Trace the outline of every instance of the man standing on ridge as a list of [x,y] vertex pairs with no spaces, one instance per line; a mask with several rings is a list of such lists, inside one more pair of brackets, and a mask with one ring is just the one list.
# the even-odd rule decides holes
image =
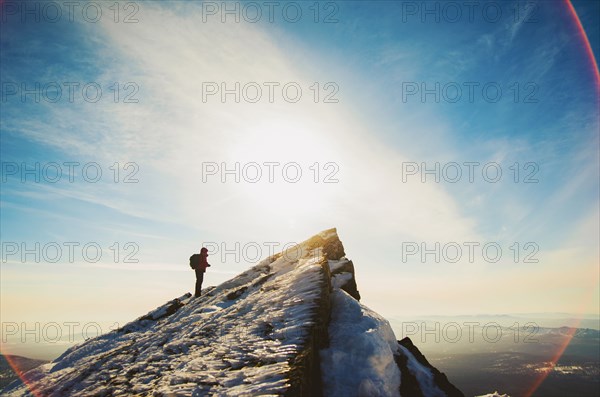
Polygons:
[[201,294],[201,289],[204,275],[206,268],[211,266],[207,261],[208,253],[208,249],[204,247],[200,250],[200,254],[193,254],[190,258],[190,265],[195,271],[196,278],[195,291],[195,297],[199,297]]

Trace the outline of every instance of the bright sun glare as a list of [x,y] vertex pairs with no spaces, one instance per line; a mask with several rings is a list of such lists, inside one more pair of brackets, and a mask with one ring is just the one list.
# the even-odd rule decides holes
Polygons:
[[299,120],[288,119],[263,124],[244,136],[230,152],[231,164],[239,163],[241,178],[239,186],[240,194],[252,201],[260,208],[282,216],[289,216],[300,208],[314,213],[323,209],[332,196],[333,189],[323,189],[322,185],[334,185],[339,178],[339,162],[335,158],[331,148],[335,146],[322,141],[325,134],[319,134],[317,128]]

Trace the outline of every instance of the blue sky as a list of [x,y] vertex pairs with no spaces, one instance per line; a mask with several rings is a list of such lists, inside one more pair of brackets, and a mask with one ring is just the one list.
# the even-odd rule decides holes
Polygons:
[[[276,12],[273,24],[263,17],[259,23],[219,22],[219,14],[203,16],[202,2],[137,3],[136,23],[116,23],[107,7],[98,23],[89,23],[77,13],[73,23],[64,18],[56,23],[25,21],[4,11],[1,44],[2,112],[0,150],[3,163],[20,164],[79,162],[71,183],[66,172],[58,183],[25,181],[2,168],[1,226],[3,251],[8,244],[95,243],[103,249],[102,260],[89,264],[78,253],[71,264],[64,252],[57,264],[11,256],[2,265],[2,321],[72,321],[125,322],[191,289],[193,281],[186,261],[202,242],[236,245],[298,242],[326,228],[337,227],[349,257],[355,261],[363,302],[385,315],[544,312],[598,313],[598,86],[581,37],[563,2],[534,2],[515,19],[515,2],[481,2],[480,7],[502,4],[502,17],[492,23],[478,12],[455,23],[406,13],[409,2],[347,2],[321,4],[318,24],[308,3],[302,3],[303,18],[292,24]],[[261,163],[267,161],[298,162],[306,176],[299,182],[222,183],[216,176],[202,181],[202,162]],[[301,101],[289,104],[276,95],[274,103],[221,103],[216,95],[203,103],[202,88],[204,83],[295,82],[304,89]],[[402,242],[461,243],[496,242],[504,253],[499,263],[488,263],[479,256],[474,262],[439,263],[414,257],[402,262]],[[504,172],[499,183],[488,183],[477,173],[475,183],[420,182],[418,175],[402,181],[403,164],[407,163],[496,162]],[[487,101],[478,88],[471,102],[466,93],[455,103],[415,95],[402,98],[408,84],[436,85],[493,84],[503,90],[498,102]],[[8,84],[33,84],[63,83],[63,96],[55,103],[7,94]],[[216,253],[206,284],[219,284],[252,264]],[[573,2],[598,57],[598,2]],[[83,101],[79,90],[70,102],[63,82],[100,85],[104,95],[95,103]],[[310,164],[336,163],[338,184],[312,183]],[[538,263],[513,263],[510,248],[513,243],[539,245]],[[338,103],[313,103],[311,87],[316,81],[324,91],[324,83],[336,83]],[[104,173],[95,184],[83,179],[81,165],[95,163]],[[538,183],[522,184],[526,163],[536,164]],[[127,242],[135,244],[138,263],[123,263]],[[521,168],[520,183],[513,183],[510,167],[517,161]],[[322,23],[328,12],[334,12],[335,23]],[[114,262],[115,241],[119,243],[120,260]],[[118,183],[114,182],[114,163],[120,168]],[[114,82],[119,86],[119,102],[114,101]],[[122,183],[132,171],[136,183]],[[519,84],[519,100],[514,101],[515,83]],[[122,102],[128,93],[137,103]],[[527,93],[534,102],[523,103]],[[132,10],[122,8],[120,18]],[[502,291],[501,299],[490,290]]]

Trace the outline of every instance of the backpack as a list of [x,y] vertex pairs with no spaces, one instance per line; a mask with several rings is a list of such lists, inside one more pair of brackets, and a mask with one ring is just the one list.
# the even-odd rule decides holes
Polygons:
[[190,267],[195,270],[199,268],[201,258],[199,254],[192,254],[194,255],[190,256]]

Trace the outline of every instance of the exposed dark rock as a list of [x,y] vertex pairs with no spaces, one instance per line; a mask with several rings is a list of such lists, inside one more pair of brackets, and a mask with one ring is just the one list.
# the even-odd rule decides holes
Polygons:
[[302,396],[311,397],[323,395],[322,386],[320,355],[319,351],[327,346],[329,341],[328,328],[330,319],[331,309],[330,291],[331,291],[330,271],[326,258],[320,264],[322,269],[323,281],[319,303],[315,318],[315,323],[311,328],[306,344],[300,353],[292,360],[291,364],[292,368],[289,375],[291,385],[285,393],[286,396]]
[[[407,336],[400,341],[398,343],[412,353],[416,360],[424,366],[430,369],[434,377],[434,382],[438,388],[445,392],[448,397],[465,397],[463,393],[451,383],[449,381],[446,375],[430,364],[424,356]],[[397,357],[396,360],[400,368],[402,376],[402,383],[400,389],[401,396],[411,396],[419,397],[424,396],[416,379],[410,372],[407,367],[407,358]]]
[[[179,310],[183,305],[180,299],[185,299],[190,297],[192,295],[190,293],[186,293],[185,295],[180,298],[173,299],[161,307],[137,319],[136,322],[142,324],[145,320],[149,320],[154,321],[164,318],[173,314]],[[125,329],[126,333],[132,330]]]
[[226,298],[229,300],[234,300],[240,297],[243,293],[247,291],[248,287],[246,286],[243,287],[232,292],[228,294],[227,294]]
[[425,397],[421,391],[419,384],[415,376],[409,371],[408,366],[408,358],[404,355],[399,355],[399,354],[394,357],[397,364],[401,372],[401,376],[400,395],[404,397]]
[[339,239],[335,238],[336,239],[331,239],[325,242],[323,249],[324,253],[328,259],[334,260],[338,260],[345,256],[344,247]]
[[322,247],[323,253],[326,255],[327,259],[333,260],[337,260],[345,256],[344,248],[342,244],[337,235],[337,230],[334,228],[323,231],[319,234],[312,237],[304,243],[308,249],[313,249],[318,247]]
[[[337,274],[348,273],[352,274],[352,278],[342,285],[341,289],[345,291],[354,298],[360,302],[361,297],[359,292],[357,288],[355,273],[355,269],[352,261],[349,261],[338,267],[332,272],[332,276]],[[343,246],[342,249],[343,252]]]
[[[235,290],[227,294],[226,298],[229,300],[234,300],[239,298],[250,288],[256,288],[261,285],[264,284],[267,280],[273,276],[272,274],[267,274],[263,276],[250,282],[249,284]],[[268,270],[268,266],[266,269]]]

